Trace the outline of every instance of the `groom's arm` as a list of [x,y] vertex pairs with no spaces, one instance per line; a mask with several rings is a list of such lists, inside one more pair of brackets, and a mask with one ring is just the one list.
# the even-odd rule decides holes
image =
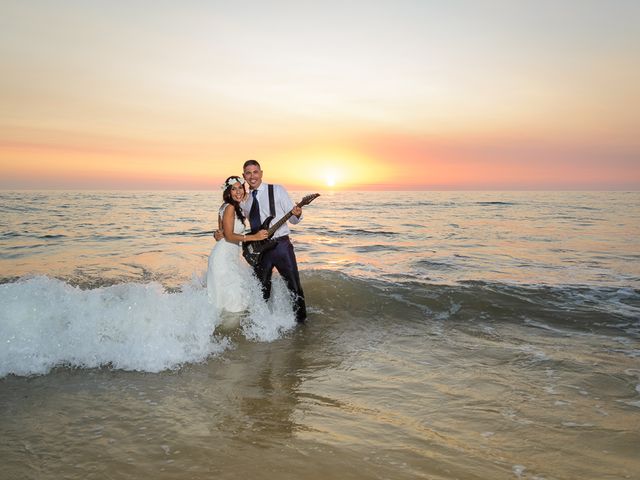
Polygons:
[[218,229],[213,232],[213,235],[216,241],[218,241],[224,238],[223,228],[222,221],[220,217],[220,215],[218,215]]
[[284,213],[288,213],[290,210],[293,214],[289,220],[290,223],[295,224],[299,223],[302,219],[302,208],[294,204],[285,188],[280,186],[277,197],[278,197],[278,202]]

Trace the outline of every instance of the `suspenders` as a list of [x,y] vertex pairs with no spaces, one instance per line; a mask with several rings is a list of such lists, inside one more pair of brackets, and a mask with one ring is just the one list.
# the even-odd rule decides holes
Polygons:
[[270,214],[274,219],[275,217],[275,206],[274,193],[274,189],[272,184],[269,184],[268,186],[269,204],[270,210]]

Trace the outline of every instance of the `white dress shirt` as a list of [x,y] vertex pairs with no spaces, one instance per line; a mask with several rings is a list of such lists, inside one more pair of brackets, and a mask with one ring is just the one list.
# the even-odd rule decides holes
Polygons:
[[[295,205],[290,198],[286,190],[280,185],[274,183],[274,199],[275,215],[270,224],[272,225],[277,222],[293,209]],[[262,223],[270,214],[268,184],[263,182],[257,189],[257,198],[260,208],[260,218]],[[253,193],[250,191],[245,201],[240,204],[248,224],[249,216],[253,202]],[[283,236],[288,235],[290,232],[287,221],[274,233],[273,238],[277,238]],[[299,218],[292,214],[289,220],[293,225],[299,223],[303,215]]]

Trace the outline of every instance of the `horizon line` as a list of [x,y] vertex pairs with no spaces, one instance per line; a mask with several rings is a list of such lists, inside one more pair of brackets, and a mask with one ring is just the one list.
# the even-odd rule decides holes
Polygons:
[[[430,191],[516,191],[547,192],[640,192],[640,185],[632,186],[609,186],[591,187],[577,186],[549,187],[537,186],[525,187],[491,186],[483,187],[479,186],[473,187],[451,186],[413,186],[387,185],[383,188],[376,188],[369,185],[362,185],[342,188],[338,187],[293,185],[290,186],[279,182],[264,182],[284,185],[289,191],[314,190],[339,193],[353,191],[372,192],[415,191],[413,192]],[[218,187],[196,187],[192,188],[176,187],[92,187],[0,187],[0,192],[46,192],[50,191],[61,192],[65,191],[74,192],[116,192],[120,191],[157,192],[206,192],[223,191]]]

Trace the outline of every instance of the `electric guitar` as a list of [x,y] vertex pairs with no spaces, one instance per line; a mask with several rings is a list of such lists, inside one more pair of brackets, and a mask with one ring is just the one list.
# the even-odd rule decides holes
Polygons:
[[[263,253],[273,248],[277,245],[276,239],[272,238],[273,234],[294,214],[290,211],[269,228],[270,221],[275,217],[269,216],[257,230],[252,230],[249,234],[253,234],[260,230],[268,230],[268,236],[266,240],[249,241],[242,242],[242,253],[247,262],[253,267],[258,264]],[[301,207],[309,204],[319,196],[319,192],[305,196],[297,205]]]

